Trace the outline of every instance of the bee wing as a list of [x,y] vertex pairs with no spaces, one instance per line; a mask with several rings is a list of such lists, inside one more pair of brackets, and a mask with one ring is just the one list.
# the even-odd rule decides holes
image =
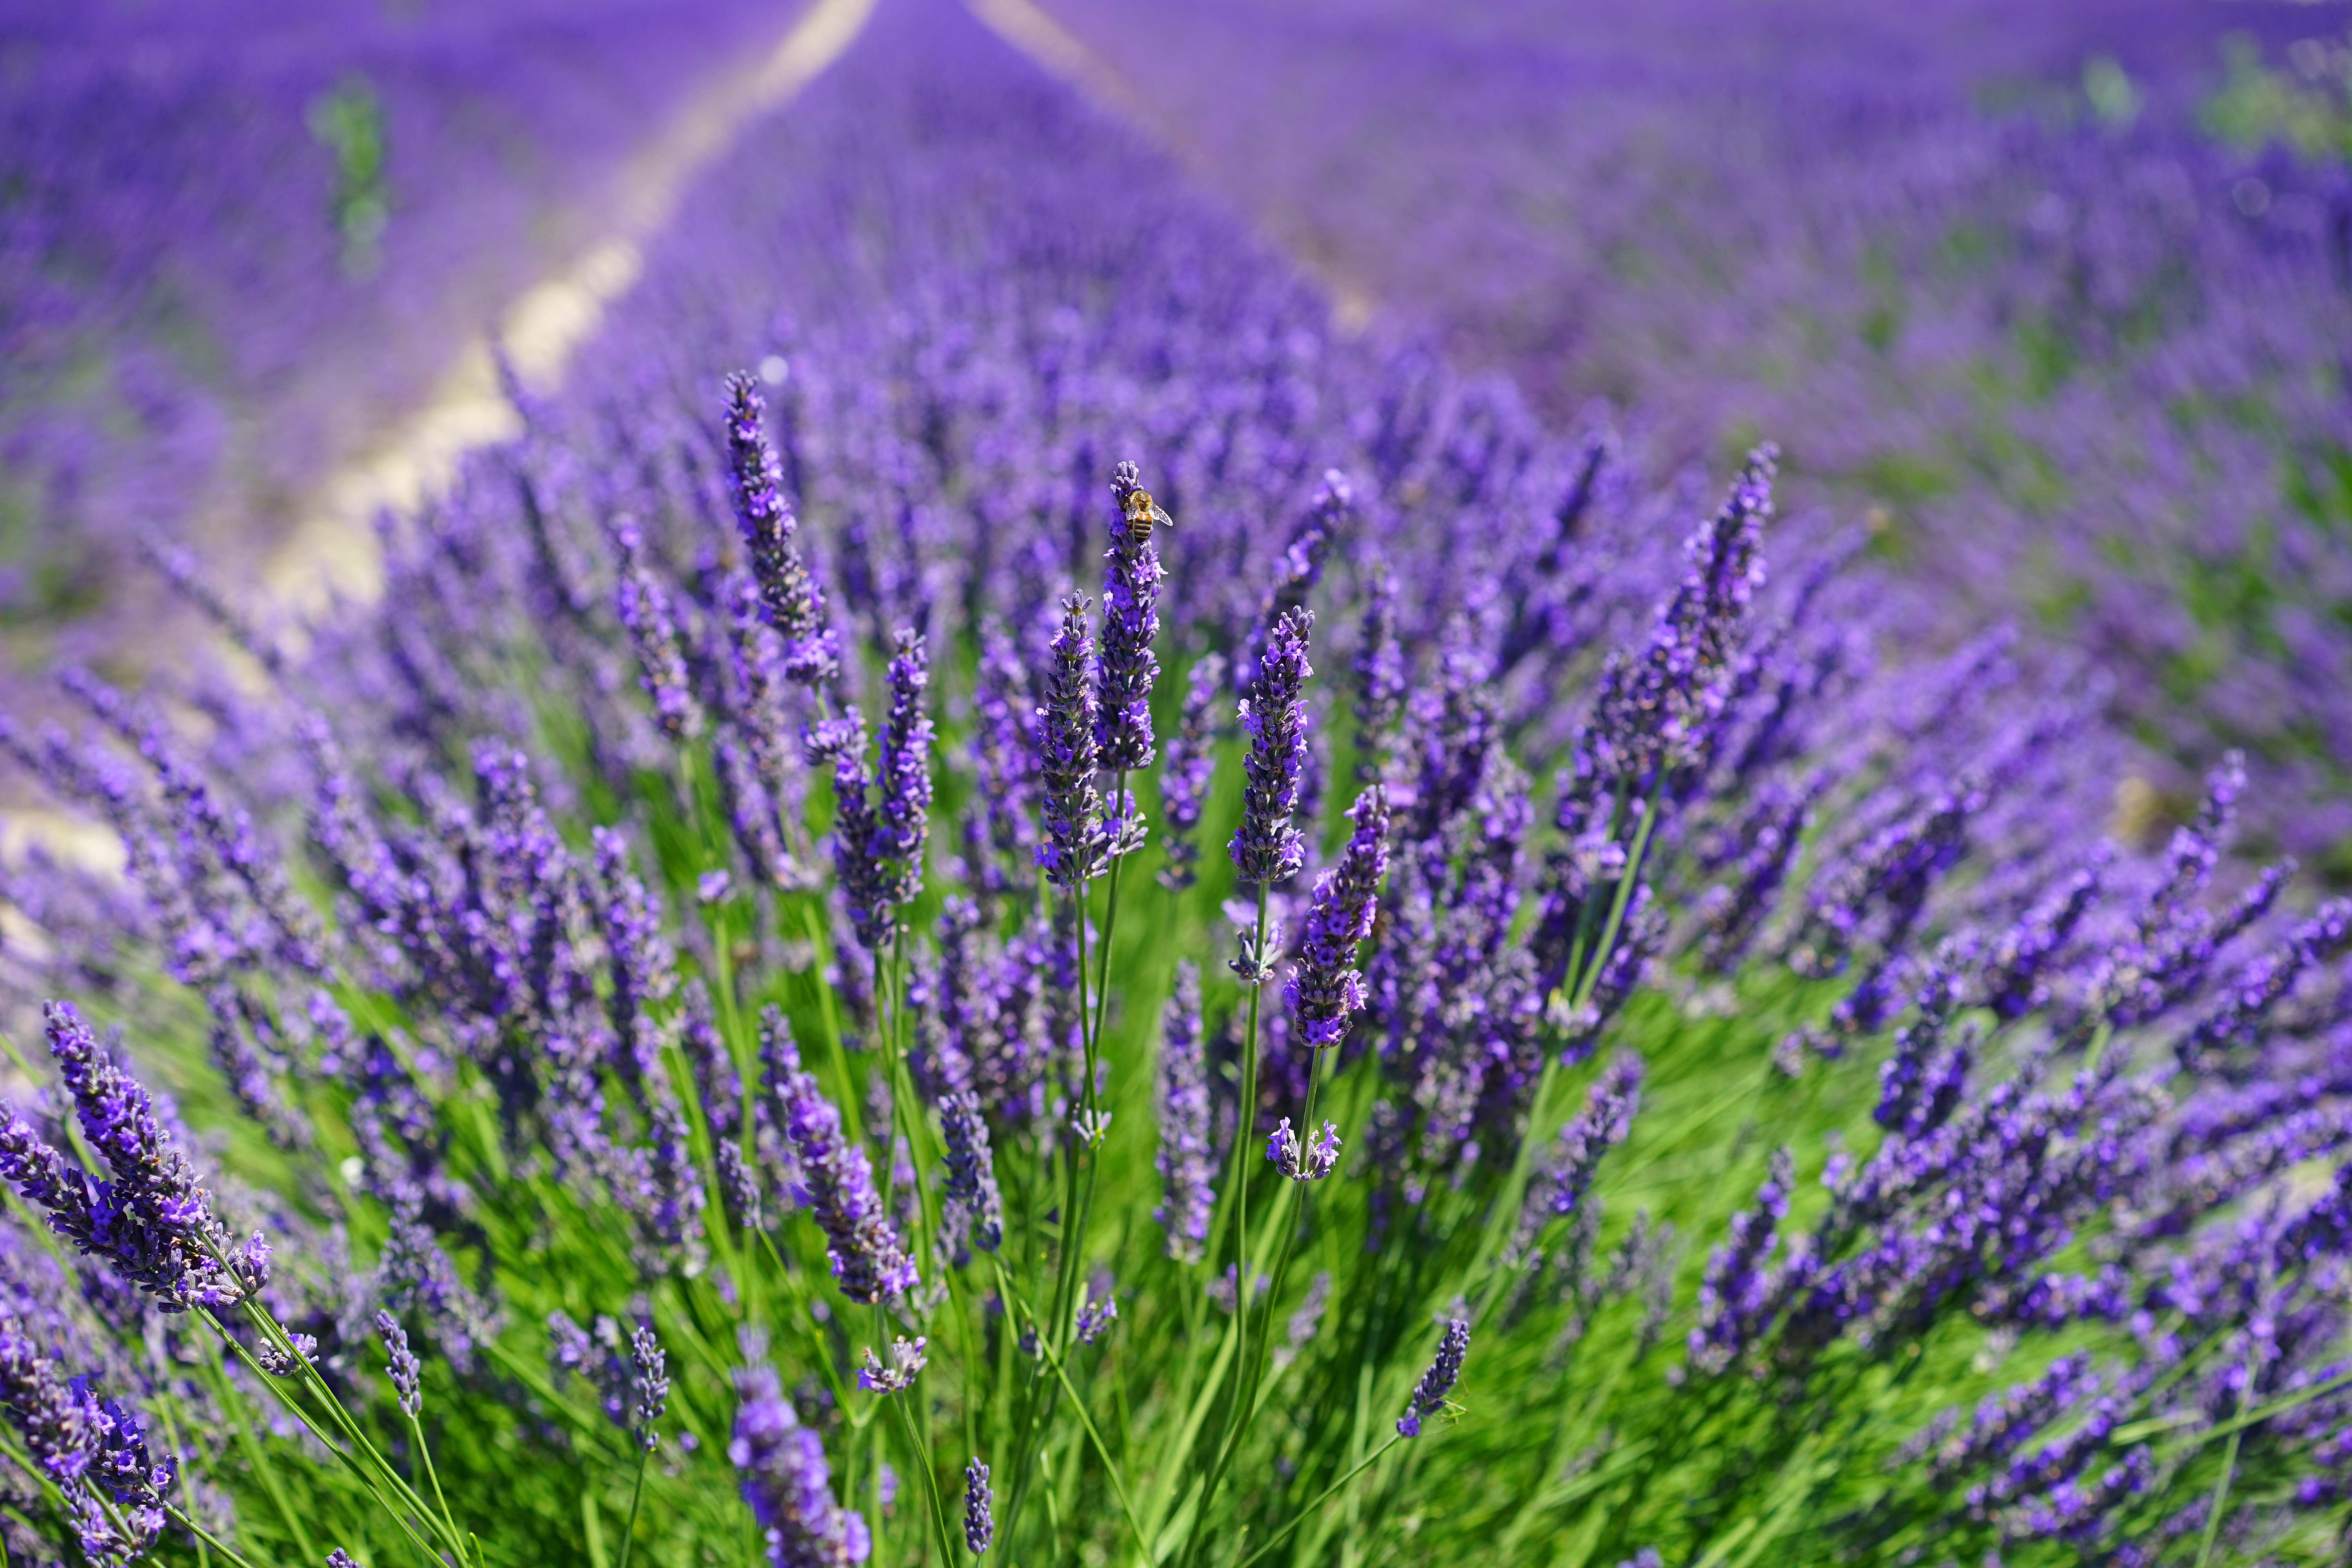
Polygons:
[[1171,529],[1175,527],[1174,520],[1166,510],[1155,502],[1150,509],[1151,521],[1157,526]]

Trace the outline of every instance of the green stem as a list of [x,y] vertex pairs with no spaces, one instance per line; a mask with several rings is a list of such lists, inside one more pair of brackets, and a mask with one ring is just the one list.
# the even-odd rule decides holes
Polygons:
[[[1131,1503],[1122,1475],[1066,1373],[1062,1358],[1051,1352],[1041,1334],[1039,1343],[1046,1360],[1058,1379],[1094,1447],[1121,1506],[1125,1518],[1147,1564],[1150,1559],[1150,1544]],[[1026,1305],[1018,1297],[999,1263],[997,1269],[1001,1291],[1015,1310],[1027,1312]]]
[[419,1458],[430,1483],[444,1522],[452,1538],[458,1533],[452,1513],[448,1506],[431,1458],[430,1447],[417,1416],[410,1415],[407,1419],[415,1439]]
[[1404,1438],[1395,1435],[1336,1480],[1241,1563],[1238,1568],[1249,1568],[1310,1519],[1334,1496],[1382,1458]]
[[643,1442],[639,1442],[637,1461],[635,1468],[631,1498],[618,1568],[627,1568],[633,1553],[635,1531],[640,1508],[645,1474],[651,1450]]
[[223,1556],[236,1568],[255,1568],[247,1560],[207,1531],[189,1515],[176,1506],[166,1504],[163,1510],[169,1516],[186,1529],[205,1546]]
[[[2222,1470],[2210,1500],[2193,1568],[2206,1568],[2217,1542],[2225,1507],[2234,1479],[2235,1469],[2243,1436],[2243,1427],[2231,1431],[2225,1450]],[[2239,1392],[2237,1414],[2242,1417],[2246,1399],[2252,1384],[2254,1371],[2251,1356],[2245,1368],[2246,1381]]]
[[[1063,1142],[1066,1152],[1062,1212],[1062,1246],[1055,1274],[1051,1322],[1036,1324],[1041,1344],[1049,1340],[1066,1346],[1080,1263],[1082,1173],[1089,1151],[1082,1139],[1066,1136]],[[1051,1416],[1054,1391],[1033,1368],[1023,1400],[1026,1419],[1020,1424],[1021,1445],[1004,1525],[1008,1537],[1025,1500],[1033,1464],[1043,1440],[1044,1425]],[[1083,1106],[1091,1095],[1095,1073],[1095,1051],[1087,1026],[1088,1005],[1086,902],[1083,884],[1072,889],[1077,954],[1078,1013],[1082,1037],[1084,1078],[1078,1093]]]
[[[205,1320],[263,1386],[270,1388],[280,1403],[331,1454],[347,1468],[383,1510],[430,1561],[438,1562],[437,1551],[425,1541],[387,1495],[379,1481],[349,1450],[327,1436],[301,1406],[291,1398],[209,1311],[204,1311]],[[417,1515],[436,1531],[438,1527],[418,1499],[414,1505]],[[409,1490],[396,1475],[391,1475],[396,1497]],[[299,1523],[289,1518],[298,1540],[304,1536]]]
[[[893,1407],[913,1452],[912,1456],[922,1475],[929,1505],[942,1550],[941,1568],[947,1568],[956,1561],[929,1447],[900,1394],[886,1394],[881,1397]],[[910,1398],[918,1394],[919,1385],[902,1392]],[[626,1568],[625,1558],[621,1568]]]
[[[1197,1551],[1200,1536],[1247,1412],[1244,1382],[1248,1365],[1246,1348],[1251,1291],[1247,1220],[1247,1152],[1254,1141],[1264,976],[1253,978],[1248,1002],[1241,1091],[1235,1125],[1230,1187],[1234,1203],[1235,1387],[1225,1433],[1203,1487],[1180,1563],[1189,1563]],[[1256,892],[1252,962],[1263,963],[1270,889],[1261,882]]]

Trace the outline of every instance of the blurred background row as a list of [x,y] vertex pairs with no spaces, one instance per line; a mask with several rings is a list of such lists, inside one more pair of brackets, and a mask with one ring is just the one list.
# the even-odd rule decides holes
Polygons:
[[[2151,834],[2182,809],[2191,779],[2227,744],[2252,751],[2266,807],[2252,847],[2290,849],[2339,882],[2352,863],[2352,14],[2335,5],[1664,0],[1636,7],[1387,0],[1044,0],[1088,58],[1087,81],[1324,285],[1340,321],[1506,376],[1551,421],[1609,426],[1655,463],[1722,470],[1759,435],[1782,443],[1793,502],[1827,508],[1918,589],[1917,637],[1945,647],[1999,625],[2103,690],[2147,757],[2117,792],[2117,826]],[[800,12],[789,0],[324,0],[319,5],[11,2],[0,22],[0,619],[17,671],[68,655],[131,668],[159,650],[142,542],[184,541],[222,584],[243,584],[524,290],[606,232],[636,153],[772,49]]]

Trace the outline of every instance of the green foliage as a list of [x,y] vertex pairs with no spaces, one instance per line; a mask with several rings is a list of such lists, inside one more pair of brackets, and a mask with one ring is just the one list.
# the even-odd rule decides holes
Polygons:
[[313,138],[331,154],[336,168],[329,214],[341,242],[344,269],[352,277],[367,277],[381,262],[381,241],[391,214],[385,177],[386,126],[382,103],[364,77],[354,75],[312,101],[307,117]]

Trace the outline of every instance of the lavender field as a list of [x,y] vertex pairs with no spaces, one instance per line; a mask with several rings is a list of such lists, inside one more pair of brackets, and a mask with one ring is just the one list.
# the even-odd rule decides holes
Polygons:
[[[23,1563],[653,1568],[999,1563],[1158,1568],[2337,1563],[2352,1551],[2352,35],[2338,6],[1683,0],[1644,8],[1035,0],[406,5],[107,5],[0,15],[0,1549]],[[477,361],[496,416],[423,457],[414,447]],[[575,314],[535,338],[516,301],[562,295]],[[321,557],[365,568],[288,591]]]

